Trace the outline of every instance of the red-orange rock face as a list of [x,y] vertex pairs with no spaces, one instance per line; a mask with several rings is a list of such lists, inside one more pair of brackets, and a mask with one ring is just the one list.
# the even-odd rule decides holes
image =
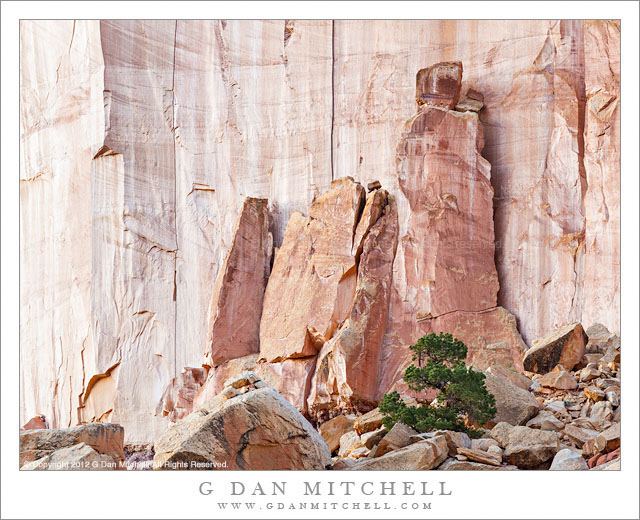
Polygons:
[[272,250],[272,237],[269,231],[269,212],[266,199],[247,198],[244,203],[229,253],[223,265],[215,286],[210,312],[211,327],[208,342],[210,350],[205,354],[205,363],[209,366],[215,366],[227,360],[242,357],[259,351],[259,333],[264,291],[269,275]]
[[260,356],[271,363],[291,358],[315,355],[346,317],[353,297],[356,279],[355,255],[352,251],[354,234],[361,208],[364,203],[364,188],[348,177],[333,182],[330,190],[316,199],[309,210],[309,218],[297,213],[290,218],[282,245],[276,253],[272,273],[266,289],[260,329]]
[[[378,363],[382,341],[386,328],[392,279],[392,270],[397,244],[398,225],[395,199],[382,191],[378,190],[369,194],[360,224],[356,237],[364,237],[361,254],[359,259],[356,289],[351,308],[347,318],[334,337],[325,344],[319,354],[308,403],[311,415],[321,416],[327,409],[358,407],[373,408],[377,383]],[[374,221],[375,215],[380,213],[379,217]]]
[[415,310],[415,319],[422,320],[457,310],[475,311],[495,307],[499,285],[494,262],[493,191],[490,180],[490,165],[481,155],[483,144],[482,127],[475,113],[461,113],[440,109],[425,107],[407,123],[406,130],[398,148],[398,176],[400,188],[408,201],[411,210],[408,233],[401,240],[406,274],[406,289],[414,292],[411,302]]

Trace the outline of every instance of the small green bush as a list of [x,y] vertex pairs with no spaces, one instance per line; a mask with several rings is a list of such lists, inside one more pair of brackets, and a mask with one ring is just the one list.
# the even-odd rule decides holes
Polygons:
[[471,423],[482,424],[493,418],[497,413],[494,396],[487,391],[484,383],[485,375],[465,366],[467,347],[459,340],[448,334],[441,333],[437,335],[432,333],[419,339],[416,344],[409,347],[413,354],[412,359],[417,365],[412,364],[406,370],[403,378],[410,389],[418,392],[425,389],[435,389],[439,391],[434,405],[407,406],[396,391],[384,395],[378,407],[384,415],[383,424],[388,430],[397,422],[401,422],[421,432],[425,432],[442,429],[469,433],[474,438],[482,433],[471,429],[464,424],[465,417]]

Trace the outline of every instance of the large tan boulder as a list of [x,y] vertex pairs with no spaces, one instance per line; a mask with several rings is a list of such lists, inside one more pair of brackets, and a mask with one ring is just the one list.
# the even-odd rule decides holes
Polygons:
[[381,457],[369,459],[348,469],[353,470],[387,470],[391,471],[406,470],[428,470],[433,469],[440,465],[447,457],[448,451],[446,440],[443,434],[433,438],[415,443],[403,448],[389,452]]
[[[242,377],[231,380],[221,393],[204,406],[167,430],[155,443],[154,469],[241,469],[264,470],[289,469],[324,469],[331,461],[329,448],[323,438],[299,412],[273,388],[267,386],[254,375],[250,378]],[[240,386],[239,380],[246,382],[246,386]]]
[[269,230],[270,216],[267,199],[246,198],[242,206],[240,214],[226,258],[218,274],[215,284],[209,312],[209,322],[205,363],[211,367],[228,360],[259,352],[260,343],[259,334],[264,292],[269,276],[273,240]]
[[504,448],[503,460],[508,463],[524,469],[533,469],[551,459],[560,450],[559,439],[557,432],[537,430],[523,426],[512,426],[507,423],[501,422],[495,426],[490,435]]
[[340,447],[340,438],[347,433],[353,430],[354,418],[341,415],[339,415],[322,424],[319,428],[319,432],[328,445],[330,450],[332,453]]
[[572,375],[562,368],[558,370],[558,365],[551,371],[539,376],[534,376],[534,381],[544,387],[561,390],[575,390],[578,386],[578,381]]
[[524,354],[523,365],[525,370],[541,374],[545,374],[558,365],[562,365],[566,370],[570,370],[581,361],[585,351],[587,338],[580,323],[574,323],[553,332],[549,335],[534,341],[532,347]]
[[62,470],[80,470],[91,471],[124,469],[124,465],[120,464],[110,456],[99,453],[91,447],[82,442],[81,443],[56,450],[50,454],[22,466],[21,470],[51,470],[55,471]]
[[[331,189],[316,198],[310,208],[308,218],[297,212],[290,217],[282,244],[275,255],[272,271],[265,291],[260,328],[260,357],[271,363],[291,358],[313,356],[334,333],[342,321],[347,317],[354,295],[356,283],[356,258],[352,251],[354,232],[358,222],[359,212],[365,200],[365,189],[350,178],[342,178],[331,182]],[[286,313],[281,307],[286,301]]]
[[93,423],[64,429],[43,429],[20,431],[20,465],[31,462],[51,454],[57,450],[83,443],[95,450],[98,454],[107,455],[117,462],[124,462],[125,458],[124,451],[124,428],[118,424],[106,423]]
[[513,385],[501,378],[490,374],[486,374],[485,385],[489,393],[494,395],[496,403],[497,413],[495,417],[488,422],[488,426],[492,426],[500,422],[506,422],[512,425],[523,425],[541,409],[542,405],[527,391]]

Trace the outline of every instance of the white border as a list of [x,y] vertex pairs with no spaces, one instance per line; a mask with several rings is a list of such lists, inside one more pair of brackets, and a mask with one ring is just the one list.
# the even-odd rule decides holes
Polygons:
[[[638,3],[630,2],[211,2],[2,2],[2,16],[2,222],[1,364],[2,376],[2,518],[213,518],[232,515],[220,512],[213,503],[224,499],[217,494],[204,498],[197,493],[202,480],[212,481],[215,489],[223,491],[231,480],[254,482],[288,481],[291,491],[302,480],[445,481],[454,494],[447,497],[431,496],[432,509],[426,512],[394,511],[291,511],[283,510],[238,511],[235,517],[284,518],[314,517],[351,518],[435,517],[442,518],[638,518],[638,279],[638,175]],[[349,18],[493,18],[547,18],[622,19],[622,27],[622,230],[622,338],[625,375],[622,379],[625,404],[622,421],[624,452],[621,472],[435,472],[348,473],[344,472],[231,472],[181,473],[175,472],[58,473],[17,472],[18,304],[18,178],[19,120],[18,19],[23,18]],[[371,497],[336,497],[336,501],[363,501]],[[413,497],[396,497],[396,501],[413,501]],[[296,499],[291,492],[286,500]]]

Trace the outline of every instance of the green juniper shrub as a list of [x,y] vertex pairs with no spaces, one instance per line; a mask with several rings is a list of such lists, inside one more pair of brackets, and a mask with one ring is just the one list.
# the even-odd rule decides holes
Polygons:
[[378,409],[384,414],[383,425],[390,430],[396,422],[401,422],[421,432],[426,432],[441,429],[468,433],[472,437],[479,437],[481,432],[468,428],[465,424],[465,417],[470,423],[482,424],[493,418],[497,413],[494,396],[487,391],[484,383],[485,375],[464,365],[468,348],[459,340],[448,334],[441,333],[437,335],[432,333],[419,339],[416,344],[409,347],[413,354],[412,360],[417,362],[417,366],[412,364],[406,370],[403,378],[410,389],[418,392],[425,389],[435,389],[439,391],[434,405],[407,406],[396,391],[384,395]]

